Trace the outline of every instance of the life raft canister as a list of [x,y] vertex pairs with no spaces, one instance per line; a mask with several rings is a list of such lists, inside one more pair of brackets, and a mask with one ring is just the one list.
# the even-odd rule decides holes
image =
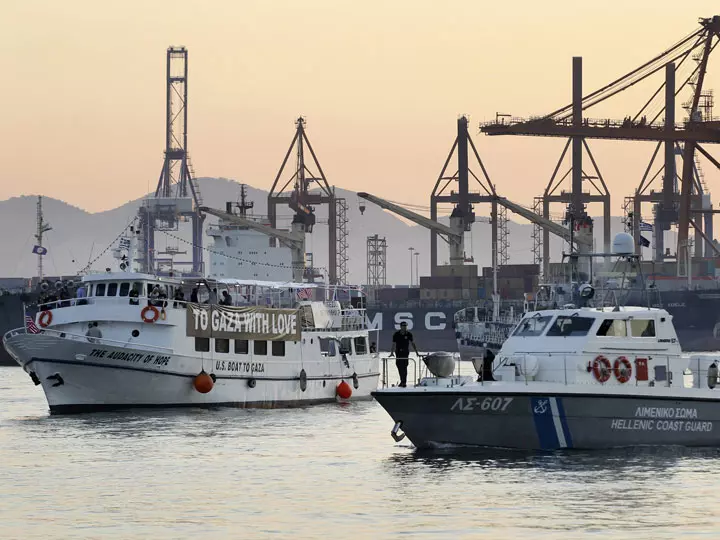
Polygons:
[[48,326],[52,323],[53,315],[51,311],[47,310],[46,310],[42,312],[41,313],[38,319],[38,324],[42,327],[44,328]]
[[144,323],[153,323],[157,321],[160,314],[157,308],[148,304],[141,312],[141,317]]
[[631,377],[632,373],[632,366],[629,360],[624,356],[620,356],[615,360],[614,364],[613,369],[615,376],[619,383],[625,383],[629,381]]
[[593,374],[598,382],[603,383],[607,382],[611,376],[612,368],[609,359],[601,355],[596,357],[592,363],[592,370]]

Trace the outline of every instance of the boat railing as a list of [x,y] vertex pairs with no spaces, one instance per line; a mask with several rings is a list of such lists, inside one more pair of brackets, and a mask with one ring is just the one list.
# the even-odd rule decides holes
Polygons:
[[[126,341],[122,341],[99,337],[94,337],[46,328],[40,331],[41,334],[78,342],[104,345],[121,348],[129,348],[127,347],[139,348],[171,354],[175,351],[171,348],[157,346],[145,343],[135,342],[130,340]],[[17,335],[31,333],[25,328],[19,328],[7,332],[4,336],[4,340]],[[37,333],[32,335],[38,335]]]
[[[382,365],[381,382],[382,388],[386,388],[390,386],[389,381],[389,367],[388,365],[390,360],[397,360],[397,357],[381,357]],[[408,358],[409,364],[412,364],[412,371],[413,377],[412,381],[413,385],[418,385],[420,379],[418,373],[418,365],[415,358]]]
[[[59,309],[76,306],[112,304],[119,305],[153,306],[161,309],[185,309],[190,302],[186,300],[179,300],[171,298],[159,298],[143,296],[94,296],[90,297],[76,298],[59,300],[38,304],[39,311]],[[348,308],[341,311],[341,319],[345,325],[350,326],[354,325],[354,317],[360,316],[365,317],[365,309]],[[217,302],[212,305],[231,307],[265,307],[269,308],[278,307],[271,305],[265,306],[247,302],[236,302],[232,305],[228,305]],[[200,305],[209,305],[208,300],[199,302]]]
[[369,327],[365,309],[354,308],[340,310],[339,317],[335,317],[328,321],[327,326],[319,326],[310,319],[303,319],[302,324],[302,330],[306,332],[346,331],[361,331],[368,330]]

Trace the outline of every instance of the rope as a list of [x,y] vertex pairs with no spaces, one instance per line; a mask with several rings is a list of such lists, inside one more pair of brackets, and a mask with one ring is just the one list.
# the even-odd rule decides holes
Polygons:
[[136,217],[126,225],[126,226],[112,241],[102,252],[93,259],[84,267],[77,272],[76,276],[79,276],[84,273],[88,271],[92,266],[98,260],[108,251],[112,248],[115,244],[135,222],[138,218]]

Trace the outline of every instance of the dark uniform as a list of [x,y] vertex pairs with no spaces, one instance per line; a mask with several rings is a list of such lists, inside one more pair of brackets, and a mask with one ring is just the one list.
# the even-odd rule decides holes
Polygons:
[[400,387],[406,387],[407,372],[409,361],[410,344],[413,343],[413,337],[410,331],[403,332],[399,330],[393,334],[393,343],[395,344],[396,364],[400,378]]

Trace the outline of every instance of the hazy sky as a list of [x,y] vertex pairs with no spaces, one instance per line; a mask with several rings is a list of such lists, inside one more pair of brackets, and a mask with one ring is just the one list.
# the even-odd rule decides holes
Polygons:
[[[545,113],[570,101],[571,56],[584,56],[584,89],[588,92],[644,62],[697,27],[697,18],[720,12],[717,1],[696,1],[686,4],[670,0],[582,2],[576,0],[487,2],[477,0],[350,2],[336,0],[176,2],[157,1],[126,2],[5,0],[0,6],[0,160],[3,168],[0,199],[22,194],[40,194],[60,198],[91,211],[110,209],[155,188],[161,166],[164,141],[165,55],[168,45],[185,45],[189,51],[189,149],[198,176],[225,176],[268,190],[293,134],[295,117],[307,116],[308,134],[331,183],[353,190],[366,190],[396,200],[425,204],[453,139],[458,115],[469,114],[474,133],[480,121],[493,118],[496,111],[522,116]],[[526,204],[543,191],[564,143],[560,139],[474,136],[498,192]],[[653,147],[647,143],[590,142],[613,194],[613,212],[619,215],[623,197],[638,183]],[[617,119],[635,112],[656,86],[614,101],[602,112]],[[720,57],[710,65],[707,86],[720,90]],[[709,187],[715,188],[720,175],[706,165]]]

